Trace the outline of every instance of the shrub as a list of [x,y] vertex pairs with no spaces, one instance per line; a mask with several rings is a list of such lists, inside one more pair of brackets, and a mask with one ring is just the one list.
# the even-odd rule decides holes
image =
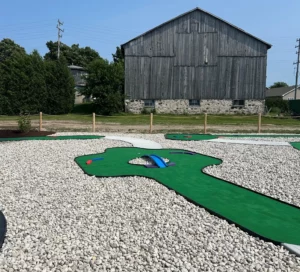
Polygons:
[[271,111],[275,110],[277,114],[278,108],[280,111],[280,113],[287,113],[291,110],[289,110],[289,105],[288,100],[284,100],[280,98],[268,98],[265,100],[265,104],[268,109],[271,109]]
[[31,129],[31,119],[29,114],[27,113],[20,113],[19,119],[18,122],[18,126],[20,131],[26,133],[30,131]]
[[149,107],[145,107],[141,110],[141,114],[150,114],[148,113],[156,114],[156,109],[154,108]]

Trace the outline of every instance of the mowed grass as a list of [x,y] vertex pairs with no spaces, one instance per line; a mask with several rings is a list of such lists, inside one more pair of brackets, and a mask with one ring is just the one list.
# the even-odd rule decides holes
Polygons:
[[[159,125],[186,125],[197,126],[204,123],[204,115],[165,115],[155,114],[153,118],[153,123]],[[247,126],[252,125],[257,125],[258,121],[258,115],[208,115],[207,121],[208,125],[243,125]],[[105,116],[96,116],[96,122],[120,125],[149,125],[150,114],[141,114],[137,115],[131,114],[119,114],[121,115]],[[43,121],[73,121],[86,123],[87,122],[92,122],[92,114],[76,114],[54,115],[49,115],[43,114]],[[270,125],[295,127],[300,126],[300,119],[296,119],[289,117],[262,116],[262,125]],[[0,116],[0,122],[4,124],[6,122],[17,121],[19,116]],[[34,115],[30,117],[33,120],[38,120],[40,116]]]

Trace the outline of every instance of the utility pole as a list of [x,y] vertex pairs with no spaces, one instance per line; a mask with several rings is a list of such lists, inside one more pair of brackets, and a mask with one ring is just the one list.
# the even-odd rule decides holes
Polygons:
[[298,83],[299,71],[300,55],[300,39],[297,39],[298,45],[294,47],[298,49],[298,51],[296,53],[298,56],[297,62],[293,64],[296,64],[297,65],[296,72],[296,78],[295,91],[294,100],[298,99],[297,98],[297,93]]
[[63,25],[62,21],[61,23],[59,19],[58,20],[57,28],[58,30],[58,50],[57,55],[59,60],[60,54],[60,38],[62,38],[61,32],[64,32],[64,30],[59,27]]

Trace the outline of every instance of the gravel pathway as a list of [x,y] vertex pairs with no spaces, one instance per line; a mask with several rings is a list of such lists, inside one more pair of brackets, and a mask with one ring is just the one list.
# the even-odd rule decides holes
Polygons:
[[[120,146],[130,146],[123,142],[104,139],[99,140],[65,141],[35,141],[0,143],[0,208],[4,213],[8,222],[8,230],[6,240],[0,253],[0,272],[22,271],[62,271],[255,271],[300,271],[300,260],[283,248],[253,237],[223,220],[192,204],[156,182],[146,178],[135,177],[99,179],[85,175],[74,161],[75,156],[103,152],[106,148]],[[225,160],[223,164],[206,168],[209,173],[300,206],[299,196],[300,152],[290,147],[275,147],[249,146],[204,142],[182,142],[165,140],[162,134],[154,135],[127,135],[128,136],[156,141],[166,148],[181,148],[217,157]],[[133,158],[133,163],[143,163],[140,159]]]

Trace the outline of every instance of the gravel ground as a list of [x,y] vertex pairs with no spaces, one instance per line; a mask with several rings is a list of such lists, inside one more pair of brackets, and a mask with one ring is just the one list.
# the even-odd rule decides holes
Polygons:
[[[108,178],[99,179],[85,175],[74,161],[75,156],[103,152],[106,148],[120,146],[131,146],[123,142],[101,139],[100,140],[66,141],[35,141],[0,143],[0,208],[4,213],[8,222],[8,230],[6,240],[0,253],[0,272],[24,271],[147,271],[300,271],[300,260],[281,247],[253,237],[238,228],[194,205],[152,180],[138,177]],[[223,164],[205,168],[206,172],[299,206],[300,178],[300,152],[290,147],[258,146],[204,142],[185,142],[165,140],[162,134],[154,135],[125,134],[127,136],[157,141],[165,148],[181,148],[217,157],[223,159]],[[133,158],[133,163],[143,163],[140,159]],[[65,135],[76,133],[59,133]]]

